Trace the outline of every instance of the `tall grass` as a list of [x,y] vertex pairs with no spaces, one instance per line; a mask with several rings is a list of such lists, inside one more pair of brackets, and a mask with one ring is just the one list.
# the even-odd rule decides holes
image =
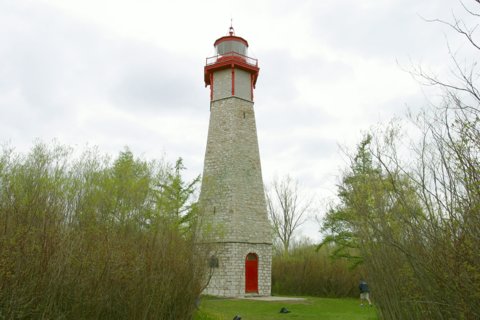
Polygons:
[[137,159],[126,149],[113,161],[89,149],[79,158],[73,158],[71,150],[65,147],[37,144],[28,155],[21,155],[5,148],[0,155],[0,318],[17,319],[189,319],[193,312],[195,300],[200,293],[203,282],[205,257],[195,244],[194,228],[189,232],[181,232],[178,220],[160,209],[166,200],[158,195],[163,191],[159,186],[168,184],[173,168],[164,162],[148,162]]

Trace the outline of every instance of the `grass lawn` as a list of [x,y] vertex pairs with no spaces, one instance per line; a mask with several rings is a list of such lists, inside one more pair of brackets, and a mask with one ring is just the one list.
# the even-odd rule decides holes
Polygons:
[[[301,319],[307,320],[311,319],[332,320],[377,320],[376,312],[374,307],[360,307],[358,299],[332,299],[326,298],[306,297],[306,301],[277,301],[273,302],[238,299],[223,299],[211,297],[202,297],[200,308],[193,320],[229,320],[233,319],[235,315],[241,316],[242,320],[264,320]],[[292,312],[286,314],[278,313],[283,306]]]

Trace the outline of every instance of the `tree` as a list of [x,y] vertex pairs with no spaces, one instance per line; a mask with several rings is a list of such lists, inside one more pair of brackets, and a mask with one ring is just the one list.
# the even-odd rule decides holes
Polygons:
[[342,183],[338,187],[339,204],[329,209],[323,220],[321,231],[327,234],[317,249],[325,245],[333,245],[334,249],[330,256],[334,258],[346,258],[352,261],[352,267],[362,263],[363,259],[359,253],[360,245],[359,224],[363,215],[369,215],[371,209],[367,207],[373,195],[369,194],[372,189],[372,184],[381,181],[380,170],[373,167],[372,158],[368,148],[372,138],[371,135],[367,135],[358,145],[356,154],[351,159],[350,167],[342,179]]
[[150,203],[152,180],[152,171],[147,162],[139,159],[135,159],[133,154],[127,147],[125,150],[119,153],[107,175],[108,179],[107,191],[111,193],[109,198],[112,202],[111,211],[111,215],[122,224],[143,224],[147,223],[149,216],[148,212],[151,212]]
[[160,183],[157,187],[159,188],[155,195],[158,208],[163,214],[171,219],[176,225],[185,230],[191,230],[191,228],[197,213],[197,201],[196,196],[198,184],[200,180],[200,176],[198,176],[189,182],[185,182],[182,177],[182,172],[185,168],[182,158],[178,158],[173,169],[169,171],[164,182]]
[[[422,290],[423,297],[438,304],[441,313],[445,318],[475,319],[480,317],[480,241],[478,235],[480,231],[480,103],[479,71],[477,61],[480,50],[477,27],[480,14],[480,1],[460,2],[465,10],[464,18],[453,15],[451,20],[431,19],[426,21],[442,24],[453,30],[455,35],[466,40],[467,45],[452,49],[448,44],[451,66],[449,75],[440,77],[424,71],[420,66],[411,72],[422,84],[439,90],[442,100],[431,107],[412,120],[421,131],[422,139],[417,145],[415,152],[417,158],[416,167],[410,176],[418,188],[422,205],[429,218],[417,231],[425,240],[427,249],[416,253],[410,260],[417,270],[417,280],[430,290]],[[439,295],[436,291],[447,286],[448,295]],[[425,304],[424,309],[433,314],[435,309]],[[406,167],[403,163],[396,161],[395,165]],[[473,18],[473,26],[469,25],[468,18]],[[474,53],[469,60],[468,50]]]
[[[323,222],[321,231],[325,233],[325,238],[319,246],[330,245],[334,248],[331,255],[334,258],[346,258],[351,261],[353,267],[363,262],[366,255],[370,255],[369,244],[390,243],[399,235],[404,233],[401,224],[404,218],[404,211],[408,209],[412,217],[416,218],[422,214],[418,204],[418,200],[415,195],[415,189],[406,175],[397,169],[391,170],[384,168],[375,148],[378,144],[373,142],[374,137],[368,133],[358,145],[356,153],[350,159],[351,163],[348,169],[344,174],[341,183],[338,187],[338,193],[339,203],[328,210]],[[390,133],[393,137],[396,133]]]
[[298,182],[287,175],[281,180],[276,179],[273,181],[271,189],[267,193],[267,206],[270,219],[273,225],[273,229],[276,236],[281,243],[284,253],[287,253],[291,243],[292,238],[296,230],[305,222],[307,213],[311,207],[312,201],[301,196],[298,186]]
[[[480,315],[480,214],[480,96],[478,86],[479,73],[475,62],[480,47],[476,40],[475,27],[471,28],[463,21],[454,16],[452,22],[434,20],[450,27],[470,44],[477,55],[471,64],[459,56],[459,50],[449,50],[452,63],[452,76],[446,79],[425,72],[419,67],[411,73],[424,84],[439,89],[442,100],[421,112],[418,116],[410,118],[420,131],[412,141],[406,141],[390,128],[373,133],[368,150],[372,165],[367,176],[375,179],[364,178],[353,161],[339,188],[340,204],[328,213],[325,226],[330,233],[328,240],[338,245],[338,239],[347,239],[358,248],[376,295],[376,302],[382,319],[478,319]],[[476,18],[480,17],[480,1],[473,1],[477,9],[471,9],[462,3],[468,14]],[[351,231],[342,235],[339,231]]]

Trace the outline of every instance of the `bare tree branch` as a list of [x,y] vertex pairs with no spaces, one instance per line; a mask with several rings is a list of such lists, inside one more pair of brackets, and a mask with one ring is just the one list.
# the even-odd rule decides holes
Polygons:
[[453,23],[440,19],[431,19],[423,18],[424,21],[429,22],[440,23],[448,26],[457,32],[462,35],[476,48],[480,50],[480,45],[477,44],[473,39],[473,33],[475,32],[476,26],[471,29],[468,29],[462,21],[457,18],[453,14],[453,18],[454,22]]
[[[475,16],[480,17],[480,14],[475,12],[474,12],[468,8],[467,7],[464,3],[465,2],[461,1],[460,2],[465,11],[472,15],[473,16]],[[476,2],[480,4],[480,0],[473,0]]]
[[298,182],[287,175],[281,180],[275,179],[272,184],[271,188],[267,188],[267,204],[270,220],[272,221],[274,232],[281,243],[284,251],[286,254],[291,244],[291,241],[295,232],[306,220],[306,215],[312,204],[312,200],[308,200],[301,196],[298,186]]

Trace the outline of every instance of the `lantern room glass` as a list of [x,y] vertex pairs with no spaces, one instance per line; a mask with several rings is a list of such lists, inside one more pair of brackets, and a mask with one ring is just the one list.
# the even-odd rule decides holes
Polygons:
[[233,52],[237,53],[241,55],[246,56],[247,54],[247,48],[245,44],[241,42],[229,40],[230,41],[224,41],[216,45],[216,51],[217,55],[224,55]]

